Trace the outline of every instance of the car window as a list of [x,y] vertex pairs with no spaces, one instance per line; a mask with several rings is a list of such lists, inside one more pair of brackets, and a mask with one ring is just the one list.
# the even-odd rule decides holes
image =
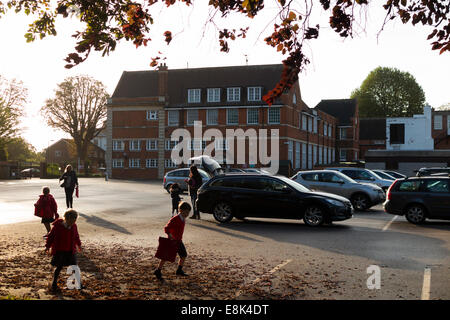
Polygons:
[[448,193],[449,191],[449,180],[436,180],[432,179],[434,180],[425,180],[423,184],[423,189],[425,192],[440,193]]
[[373,180],[374,178],[374,176],[368,172],[366,171],[358,171],[358,178],[362,180]]
[[410,181],[405,181],[401,182],[398,188],[398,191],[403,192],[417,192],[419,189],[421,182],[420,180],[414,180]]
[[236,187],[238,184],[239,180],[237,179],[220,179],[213,181],[210,185],[210,186],[217,187]]
[[355,170],[342,170],[342,173],[354,179],[358,179],[358,172]]
[[275,180],[269,179],[259,179],[264,191],[273,192],[281,192],[282,190],[287,188],[288,187],[284,184]]
[[175,176],[176,172],[171,172],[167,173],[168,178],[169,177],[171,177]]
[[327,172],[325,173],[321,173],[319,176],[319,180],[323,182],[328,182],[335,183],[344,182],[344,179],[336,174],[334,173]]
[[301,175],[304,180],[311,181],[319,181],[319,174],[317,173],[306,173]]

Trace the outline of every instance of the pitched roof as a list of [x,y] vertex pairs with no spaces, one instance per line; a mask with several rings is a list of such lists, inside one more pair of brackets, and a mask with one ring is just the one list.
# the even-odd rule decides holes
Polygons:
[[356,99],[336,99],[332,100],[322,100],[315,108],[331,115],[339,119],[339,125],[351,125],[351,118],[354,117],[356,110]]
[[[194,107],[209,105],[223,105],[226,100],[226,92],[225,88],[232,87],[241,87],[241,102],[226,102],[227,105],[260,105],[265,102],[260,101],[256,102],[248,102],[246,88],[252,86],[262,86],[262,96],[275,87],[280,79],[283,68],[282,64],[274,65],[237,66],[225,67],[200,68],[186,69],[168,69],[168,93],[169,107],[183,107],[187,106],[187,99],[188,89],[221,88],[221,102],[217,103],[206,103],[206,90],[202,90],[201,104],[188,104]],[[158,96],[158,70],[144,71],[123,72],[122,76],[111,98],[131,98],[154,97]]]
[[386,118],[366,118],[364,119],[360,119],[359,134],[359,140],[386,140]]

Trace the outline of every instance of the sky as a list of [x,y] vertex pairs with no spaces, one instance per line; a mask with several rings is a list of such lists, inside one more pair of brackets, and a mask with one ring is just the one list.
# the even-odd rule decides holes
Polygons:
[[[206,0],[197,1],[189,9],[181,3],[167,10],[160,5],[153,8],[151,12],[155,19],[150,36],[152,40],[147,47],[136,48],[131,42],[122,41],[109,56],[101,57],[100,53],[94,52],[84,63],[71,69],[65,69],[65,57],[72,52],[76,42],[71,36],[81,25],[76,19],[58,19],[56,24],[58,35],[26,44],[24,36],[33,17],[22,14],[9,13],[0,19],[0,74],[8,79],[19,79],[28,90],[28,102],[25,109],[26,116],[22,119],[21,135],[39,151],[68,135],[47,126],[39,110],[48,98],[52,98],[57,87],[66,77],[82,74],[89,75],[104,83],[109,94],[113,93],[123,71],[144,70],[154,70],[150,66],[151,58],[157,56],[160,50],[166,58],[165,62],[170,69],[269,64],[281,63],[283,56],[264,43],[264,38],[273,32],[273,21],[278,9],[274,1],[266,1],[265,10],[252,20],[235,15],[216,20],[216,25],[207,22],[210,12],[206,5]],[[311,62],[299,76],[299,83],[303,101],[312,109],[323,99],[348,99],[353,90],[359,87],[370,72],[378,66],[395,68],[411,73],[424,91],[427,103],[436,108],[450,102],[450,53],[439,54],[431,49],[430,41],[426,40],[431,29],[420,26],[403,25],[400,21],[390,22],[378,36],[384,17],[384,9],[374,8],[363,13],[365,24],[361,26],[356,25],[354,38],[342,39],[327,25],[328,15],[318,6],[312,24],[321,23],[319,39],[311,40],[304,49]],[[230,53],[221,53],[216,27],[238,28],[250,26],[246,40],[229,41]],[[170,30],[174,36],[172,42],[167,46],[162,35],[165,30]]]

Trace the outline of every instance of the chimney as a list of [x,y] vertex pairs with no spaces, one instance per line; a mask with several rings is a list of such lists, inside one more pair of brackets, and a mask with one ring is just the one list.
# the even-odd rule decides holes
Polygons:
[[164,98],[168,96],[168,68],[165,63],[162,63],[158,68],[158,95],[161,100],[161,97],[165,97]]

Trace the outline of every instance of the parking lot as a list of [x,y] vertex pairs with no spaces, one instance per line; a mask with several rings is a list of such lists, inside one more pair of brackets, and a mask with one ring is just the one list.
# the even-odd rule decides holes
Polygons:
[[[218,224],[211,215],[202,213],[201,220],[188,220],[185,230],[184,241],[190,256],[186,263],[186,271],[191,274],[196,274],[194,259],[206,261],[211,258],[210,265],[222,265],[230,260],[232,270],[227,264],[227,274],[242,280],[241,285],[229,289],[235,298],[258,299],[257,290],[265,290],[264,298],[295,299],[450,299],[450,222],[434,220],[419,226],[407,222],[404,217],[390,215],[383,212],[381,204],[363,212],[356,212],[351,219],[315,228],[308,227],[301,220],[259,219],[234,220],[225,224]],[[165,224],[170,217],[171,207],[170,197],[159,182],[139,182],[81,178],[80,183],[80,198],[74,198],[74,208],[80,211],[79,228],[82,241],[117,242],[124,246],[140,246],[154,248]],[[43,185],[49,185],[61,209],[64,204],[64,193],[55,180],[32,180],[0,181],[0,232],[10,232],[12,238],[19,228],[34,228],[42,233],[44,229],[37,219],[32,216],[33,204],[37,199]],[[154,254],[150,249],[147,257],[152,258]],[[204,294],[210,297],[218,297],[211,293]],[[19,225],[8,223],[21,221]],[[189,198],[185,193],[184,200]]]

